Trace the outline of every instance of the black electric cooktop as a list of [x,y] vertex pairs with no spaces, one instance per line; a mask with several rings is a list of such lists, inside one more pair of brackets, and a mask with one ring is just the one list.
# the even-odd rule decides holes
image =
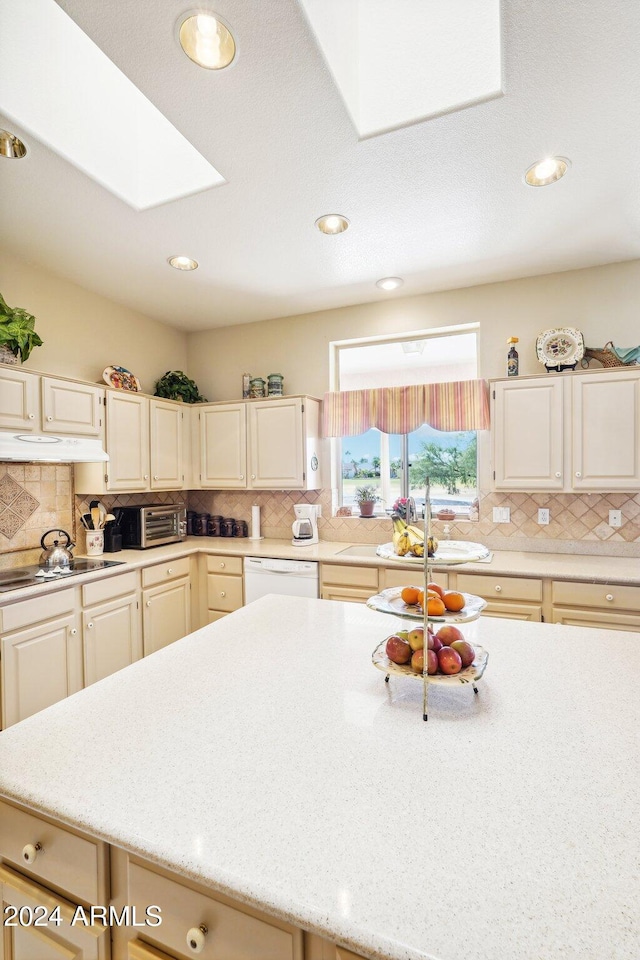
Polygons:
[[67,579],[75,575],[108,568],[117,565],[121,565],[123,561],[111,561],[100,559],[74,559],[67,568],[60,567],[48,568],[32,565],[0,570],[0,593],[4,593],[15,589]]

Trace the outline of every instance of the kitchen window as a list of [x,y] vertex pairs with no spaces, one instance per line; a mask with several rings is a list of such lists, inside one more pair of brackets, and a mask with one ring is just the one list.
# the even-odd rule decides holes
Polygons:
[[[423,514],[426,476],[430,478],[432,511],[434,515],[445,507],[454,511],[456,517],[469,519],[473,502],[477,497],[477,437],[476,430],[452,433],[440,431],[425,423],[408,434],[385,433],[374,427],[360,434],[333,440],[334,487],[338,492],[338,507],[352,508],[353,515],[357,515],[356,492],[359,487],[374,486],[379,499],[375,504],[374,515],[383,516],[390,514],[397,498],[414,496],[419,514]],[[477,378],[477,347],[478,323],[405,334],[331,343],[332,386],[335,391],[371,390],[379,388],[473,380]]]

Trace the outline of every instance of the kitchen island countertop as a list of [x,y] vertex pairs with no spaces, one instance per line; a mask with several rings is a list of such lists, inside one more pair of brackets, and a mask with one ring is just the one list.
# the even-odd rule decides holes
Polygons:
[[421,681],[393,678],[388,685],[370,662],[372,648],[398,625],[398,620],[353,604],[270,596],[252,604],[8,729],[0,735],[0,793],[223,893],[324,936],[367,957],[404,960],[636,960],[640,956],[637,817],[640,660],[636,634],[480,618],[479,641],[490,651],[489,664],[476,697],[469,687],[431,688],[428,724],[421,719]]

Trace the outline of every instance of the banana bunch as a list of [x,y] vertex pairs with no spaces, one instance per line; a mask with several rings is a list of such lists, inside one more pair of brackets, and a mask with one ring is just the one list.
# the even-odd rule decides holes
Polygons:
[[[392,537],[395,553],[399,556],[403,556],[411,554],[417,557],[424,556],[425,543],[423,531],[417,526],[408,524],[398,515],[392,516],[393,530],[393,537]],[[428,555],[432,556],[437,548],[437,542],[434,537],[430,537],[428,543]]]

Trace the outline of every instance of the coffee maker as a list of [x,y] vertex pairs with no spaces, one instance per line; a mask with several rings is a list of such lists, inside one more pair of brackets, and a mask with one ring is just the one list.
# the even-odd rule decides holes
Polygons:
[[320,506],[312,504],[294,504],[295,519],[292,526],[293,537],[292,540],[292,545],[306,546],[318,543],[318,528],[317,521],[320,514]]

